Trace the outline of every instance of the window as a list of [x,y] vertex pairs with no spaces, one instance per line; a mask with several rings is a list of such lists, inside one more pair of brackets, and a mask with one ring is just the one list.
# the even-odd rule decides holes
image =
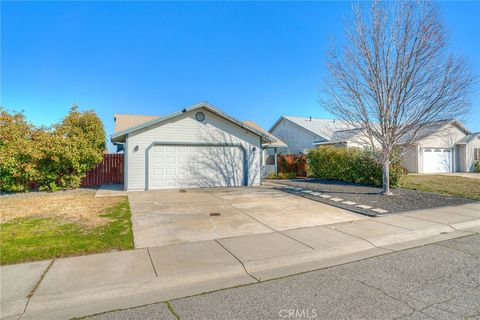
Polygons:
[[265,161],[265,165],[275,165],[275,155],[267,155]]
[[480,159],[480,148],[474,148],[473,151],[474,155],[474,159],[475,161],[479,161]]

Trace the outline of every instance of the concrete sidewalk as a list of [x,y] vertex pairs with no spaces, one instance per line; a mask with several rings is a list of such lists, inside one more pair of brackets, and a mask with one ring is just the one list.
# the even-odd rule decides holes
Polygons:
[[259,319],[263,320],[304,319],[323,319],[334,320],[357,319],[450,320],[479,319],[480,295],[479,279],[480,275],[480,234],[448,240],[336,266],[246,286],[239,287],[118,311],[114,311],[90,317],[87,320],[218,320]]
[[51,260],[1,267],[1,319],[69,319],[117,309],[121,309],[198,294],[210,291],[258,282],[279,277],[322,268],[413,247],[480,232],[480,202],[454,207],[446,207],[329,225],[228,238],[119,252]]

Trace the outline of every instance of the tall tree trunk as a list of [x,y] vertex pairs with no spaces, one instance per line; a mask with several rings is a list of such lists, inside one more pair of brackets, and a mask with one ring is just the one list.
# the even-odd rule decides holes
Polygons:
[[385,160],[382,165],[382,177],[383,189],[382,194],[387,195],[392,195],[392,193],[390,190],[390,186],[389,179],[390,181],[389,172],[389,166],[390,162],[389,160]]

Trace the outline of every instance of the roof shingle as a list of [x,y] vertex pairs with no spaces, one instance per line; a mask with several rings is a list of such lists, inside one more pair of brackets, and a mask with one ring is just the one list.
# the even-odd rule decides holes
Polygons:
[[350,125],[343,121],[332,119],[311,118],[299,117],[287,116],[283,116],[288,120],[302,127],[327,140],[331,140],[332,137],[335,131],[351,129]]
[[115,128],[114,127],[115,133],[133,127],[134,127],[143,123],[154,119],[161,118],[158,116],[149,116],[141,115],[121,114],[115,114],[114,116]]

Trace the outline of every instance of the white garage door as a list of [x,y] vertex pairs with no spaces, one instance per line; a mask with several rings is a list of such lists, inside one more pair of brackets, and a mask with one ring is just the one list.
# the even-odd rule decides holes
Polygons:
[[207,187],[232,186],[240,186],[244,184],[244,155],[242,149],[236,146],[181,146],[159,145],[153,147],[149,152],[149,189],[165,189],[184,188]]
[[424,172],[429,173],[452,172],[452,149],[432,148],[424,148],[423,156],[424,160]]

